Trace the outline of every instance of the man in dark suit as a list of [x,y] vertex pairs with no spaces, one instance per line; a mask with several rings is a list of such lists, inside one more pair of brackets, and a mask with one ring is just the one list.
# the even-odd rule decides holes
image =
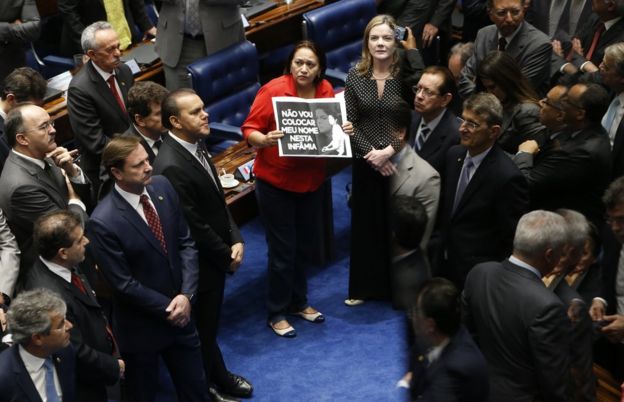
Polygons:
[[69,86],[67,104],[70,123],[76,139],[79,144],[82,156],[81,165],[92,183],[94,195],[99,190],[101,173],[105,178],[105,173],[99,170],[102,150],[113,134],[125,132],[131,124],[126,110],[127,94],[134,81],[131,71],[120,59],[119,40],[111,25],[105,22],[96,22],[85,28],[82,34],[83,51],[91,58],[72,79]]
[[412,401],[438,401],[481,402],[488,400],[489,388],[487,366],[484,358],[470,335],[461,324],[460,296],[457,288],[450,282],[442,278],[433,278],[424,283],[415,300],[414,307],[410,313],[415,335],[415,345],[412,351],[410,364],[412,373],[410,388]]
[[513,57],[524,74],[537,90],[545,86],[550,75],[550,63],[552,51],[552,46],[547,35],[537,29],[524,20],[525,8],[525,0],[488,0],[488,14],[494,24],[483,28],[478,32],[475,41],[475,48],[473,56],[469,58],[462,72],[458,85],[461,96],[465,98],[474,92],[477,69],[480,63],[491,50],[503,50]]
[[553,45],[554,53],[552,61],[552,72],[557,73],[575,74],[579,71],[585,73],[597,73],[599,65],[603,59],[605,48],[611,44],[624,41],[624,4],[615,0],[592,0],[592,8],[593,14],[582,24],[570,43],[555,41]]
[[603,215],[603,207],[600,198],[608,184],[611,171],[611,158],[608,139],[599,123],[608,106],[608,94],[604,89],[596,84],[578,84],[571,87],[567,92],[564,86],[555,86],[541,102],[540,121],[550,130],[550,138],[540,151],[536,142],[529,141],[520,145],[518,154],[514,157],[514,161],[527,177],[531,193],[531,203],[533,208],[553,210],[560,208],[574,209],[582,213],[600,228]]
[[448,107],[456,94],[456,86],[451,73],[446,67],[430,66],[425,69],[416,87],[413,88],[415,92],[414,107],[415,111],[413,114],[409,137],[409,142],[419,156],[425,160],[437,171],[442,175],[446,153],[450,147],[459,143],[459,129],[460,121],[454,113]]
[[7,315],[8,322],[15,345],[0,354],[0,400],[27,402],[56,401],[71,402],[75,400],[75,356],[70,344],[70,332],[72,325],[65,317],[66,305],[59,296],[47,289],[38,289],[21,293],[13,302],[11,308]]
[[461,290],[467,274],[474,265],[481,262],[501,259],[510,252],[516,224],[521,215],[528,210],[528,187],[525,179],[517,168],[496,143],[500,130],[502,119],[502,106],[495,96],[485,93],[480,93],[472,96],[464,102],[463,122],[460,128],[461,144],[450,148],[447,154],[445,173],[442,189],[442,207],[440,211],[440,249],[438,253],[438,263],[434,265],[436,275],[446,277],[455,283]]
[[3,88],[0,94],[0,173],[8,156],[10,151],[10,147],[4,133],[4,124],[7,114],[18,104],[24,102],[31,102],[37,104],[41,104],[45,95],[47,84],[46,80],[36,71],[28,67],[21,67],[12,71],[5,79],[3,83]]
[[85,248],[89,241],[84,235],[80,220],[68,211],[57,211],[40,217],[35,223],[34,238],[39,256],[25,279],[25,289],[47,288],[62,297],[67,306],[66,318],[74,325],[69,335],[76,354],[77,364],[77,376],[76,396],[79,401],[107,402],[106,386],[113,386],[123,375],[125,363],[116,356],[115,344],[110,327],[90,285],[82,273],[80,267],[85,258]]
[[233,396],[248,397],[252,392],[252,386],[247,380],[228,371],[217,343],[218,326],[225,285],[225,274],[236,272],[242,261],[244,249],[241,235],[226,205],[222,188],[215,168],[205,151],[204,139],[209,135],[208,117],[201,99],[191,89],[179,89],[169,94],[162,104],[162,115],[163,125],[170,130],[157,156],[154,167],[155,174],[161,174],[168,178],[180,197],[183,211],[199,252],[199,284],[196,303],[193,308],[202,345],[203,360],[207,379],[219,389],[210,389],[215,399],[229,400],[226,395],[220,395],[219,391]]
[[162,357],[172,377],[179,401],[208,401],[208,387],[202,365],[199,338],[194,324],[191,320],[191,302],[196,294],[199,272],[195,245],[183,215],[177,194],[167,179],[161,176],[153,177],[147,154],[136,137],[119,136],[110,141],[104,150],[102,158],[105,167],[115,182],[114,188],[98,205],[91,217],[87,232],[96,261],[113,289],[113,325],[121,354],[126,364],[126,384],[130,399],[134,401],[155,401],[158,378],[158,357]]
[[0,4],[0,82],[2,82],[15,68],[26,65],[25,49],[28,42],[34,41],[39,38],[40,30],[40,22],[37,7],[35,0],[3,0]]
[[24,275],[32,265],[35,255],[32,245],[33,222],[40,216],[51,211],[69,209],[78,214],[84,223],[88,218],[85,207],[90,204],[90,186],[79,167],[73,163],[73,153],[62,147],[58,147],[55,141],[55,131],[49,115],[44,109],[34,105],[25,105],[14,108],[9,114],[5,122],[6,136],[12,150],[7,159],[0,178],[0,207],[4,212],[22,253],[20,275]]
[[[118,2],[122,7],[118,15],[105,8],[105,2],[101,0],[58,0],[58,10],[63,22],[59,49],[62,54],[70,57],[76,54],[82,53],[81,44],[81,35],[85,27],[97,21],[107,21],[112,23],[122,39],[121,50],[125,49],[133,42],[139,41],[146,35],[156,36],[156,29],[148,18],[143,0],[119,0]],[[139,28],[141,34],[137,36],[135,25]]]
[[562,217],[552,212],[537,210],[524,215],[519,221],[514,240],[513,254],[503,262],[490,262],[479,264],[472,269],[467,278],[462,298],[465,324],[473,334],[487,361],[490,375],[490,400],[511,402],[520,401],[541,401],[566,402],[570,400],[567,386],[570,370],[569,354],[571,334],[570,326],[562,301],[542,284],[541,277],[549,273],[557,264],[562,254],[568,238],[566,223]]
[[611,90],[615,95],[602,119],[601,124],[608,134],[611,146],[612,173],[611,177],[614,179],[624,175],[624,121],[622,112],[624,109],[624,43],[619,42],[606,47],[604,56],[600,65],[600,75],[602,84]]

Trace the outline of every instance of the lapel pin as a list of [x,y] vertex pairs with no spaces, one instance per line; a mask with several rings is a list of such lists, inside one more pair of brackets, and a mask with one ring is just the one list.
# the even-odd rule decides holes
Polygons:
[[463,160],[460,158],[458,158],[457,161],[460,162]]
[[158,196],[159,201],[163,201],[165,199],[161,196]]
[[60,363],[61,361],[60,357],[56,357],[55,360],[57,363]]

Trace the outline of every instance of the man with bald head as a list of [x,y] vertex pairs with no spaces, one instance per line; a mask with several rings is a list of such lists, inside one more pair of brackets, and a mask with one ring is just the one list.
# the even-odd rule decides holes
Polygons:
[[21,271],[32,265],[32,243],[33,223],[39,216],[52,211],[69,209],[78,214],[84,223],[87,219],[86,207],[89,203],[90,184],[80,169],[73,161],[74,153],[56,145],[54,124],[47,112],[39,106],[29,104],[13,108],[5,120],[5,133],[9,144],[12,148],[0,177],[0,207],[6,215],[8,222],[22,252]]

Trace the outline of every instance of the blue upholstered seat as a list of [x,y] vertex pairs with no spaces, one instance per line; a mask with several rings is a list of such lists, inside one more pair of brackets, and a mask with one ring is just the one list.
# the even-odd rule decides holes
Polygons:
[[240,127],[247,116],[260,85],[258,81],[258,58],[255,46],[247,40],[237,44],[194,62],[187,67],[191,78],[193,88],[201,98],[209,115],[211,134],[208,138],[207,143],[212,153],[217,153],[243,139]]

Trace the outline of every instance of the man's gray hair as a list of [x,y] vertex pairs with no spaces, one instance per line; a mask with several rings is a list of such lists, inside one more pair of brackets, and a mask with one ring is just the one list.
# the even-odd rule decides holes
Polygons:
[[615,208],[619,205],[624,203],[624,177],[620,177],[612,182],[607,189],[604,194],[602,200],[605,205],[606,209],[611,209]]
[[460,42],[455,44],[450,51],[450,55],[459,54],[460,58],[461,65],[464,66],[469,58],[474,52],[474,48],[475,46],[473,42],[469,42],[463,43]]
[[27,345],[30,341],[32,335],[39,334],[49,334],[52,325],[50,314],[58,313],[64,317],[66,312],[66,305],[62,298],[56,293],[46,289],[40,288],[20,293],[12,302],[11,306],[7,313],[7,318],[8,328],[14,342],[18,344]]
[[542,256],[546,250],[550,248],[557,252],[562,252],[568,240],[568,227],[565,219],[561,216],[553,212],[541,210],[535,210],[522,216],[518,223],[516,230],[513,244],[514,252],[518,252],[522,256],[538,258]]
[[568,209],[559,209],[555,212],[562,216],[566,221],[568,229],[568,244],[578,250],[583,250],[586,241],[590,235],[590,227],[589,223],[584,215],[574,210]]
[[608,57],[613,61],[614,65],[611,67],[615,69],[617,75],[624,76],[624,42],[618,42],[608,46],[605,50],[604,55],[605,58]]
[[109,30],[113,29],[112,25],[105,21],[98,21],[91,24],[84,29],[81,36],[81,45],[82,49],[85,54],[90,50],[97,50],[95,40],[96,32],[104,30]]
[[485,92],[480,92],[472,95],[464,101],[463,108],[469,110],[487,121],[488,125],[498,125],[502,124],[503,113],[503,109],[502,105],[496,96]]

